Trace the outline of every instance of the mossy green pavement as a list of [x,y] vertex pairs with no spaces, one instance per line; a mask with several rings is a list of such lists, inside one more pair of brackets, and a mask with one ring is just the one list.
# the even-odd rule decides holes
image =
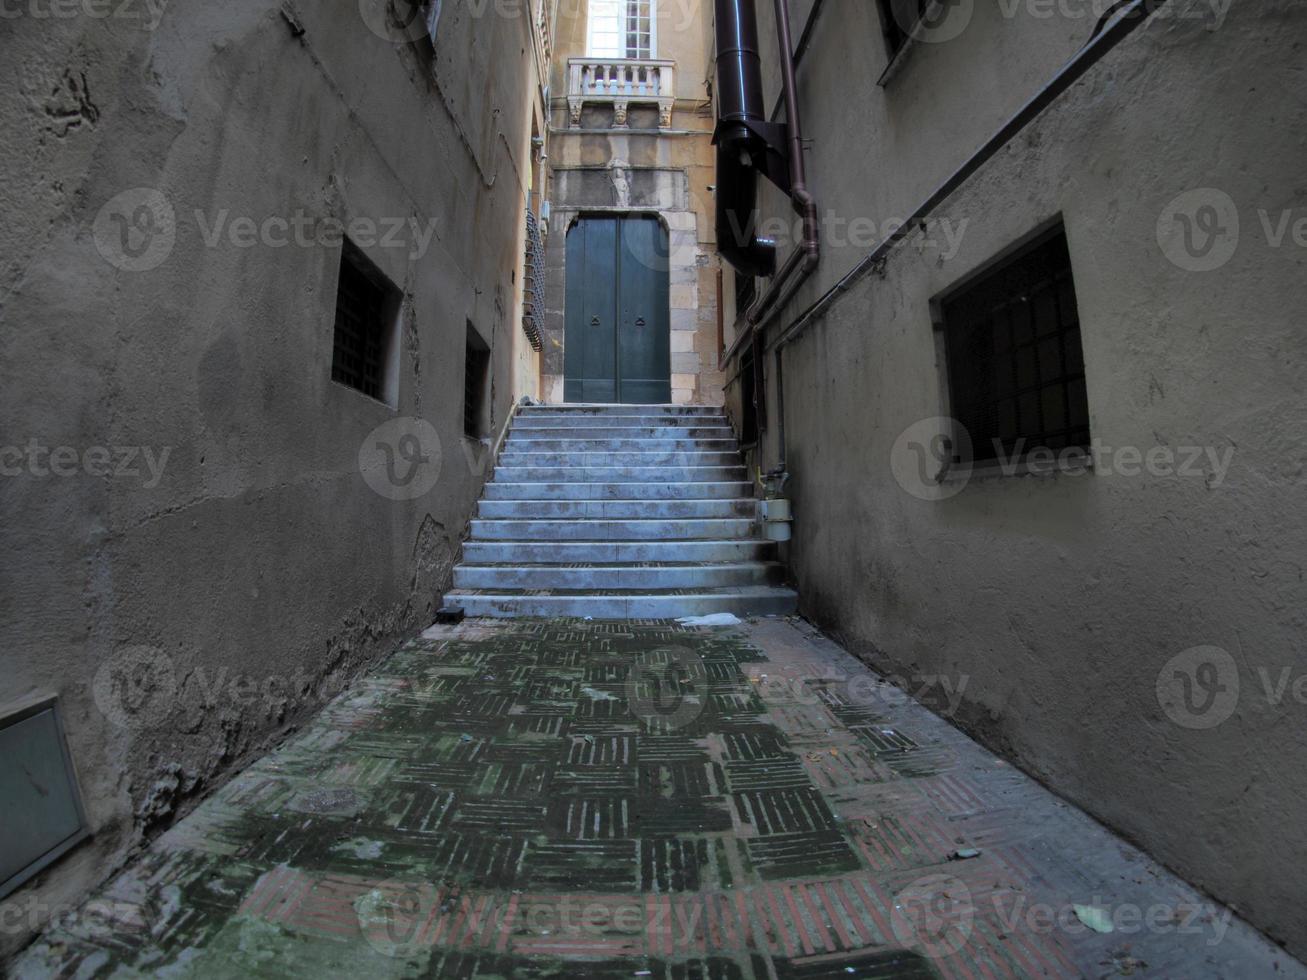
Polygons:
[[[664,622],[474,621],[426,631],[326,707],[307,730],[241,774],[155,843],[146,855],[10,965],[18,976],[348,977],[933,977],[1157,975],[1301,975],[1298,964],[1085,818],[927,712],[803,625],[774,621],[723,629],[688,629]],[[1064,910],[1166,906],[1169,926],[1100,933]],[[1046,905],[1056,918],[1048,929],[1031,912]],[[1198,910],[1187,931],[1179,924],[1191,904]]]

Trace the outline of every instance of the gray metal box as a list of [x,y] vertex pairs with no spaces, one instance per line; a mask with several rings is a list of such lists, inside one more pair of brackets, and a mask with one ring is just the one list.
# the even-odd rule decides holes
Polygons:
[[88,836],[85,816],[55,697],[45,695],[6,710],[0,717],[0,899],[7,895]]

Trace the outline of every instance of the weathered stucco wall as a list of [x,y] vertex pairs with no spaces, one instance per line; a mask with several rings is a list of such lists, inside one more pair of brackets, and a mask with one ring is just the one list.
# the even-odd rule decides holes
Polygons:
[[[938,675],[966,685],[958,722],[1302,955],[1307,952],[1306,886],[1291,856],[1307,850],[1307,657],[1303,649],[1307,539],[1307,345],[1299,320],[1307,302],[1307,207],[1301,176],[1307,148],[1307,96],[1300,67],[1307,12],[1301,4],[1177,3],[1125,42],[935,213],[953,226],[900,248],[784,353],[787,452],[796,517],[792,557],[805,613],[888,673],[911,679]],[[1032,15],[1049,5],[955,5],[974,13],[957,38],[915,46],[883,87],[876,86],[886,64],[873,5],[827,5],[799,71],[813,183],[823,214],[823,267],[787,313],[795,316],[871,249],[888,219],[905,218],[1086,40],[1095,19]],[[1059,215],[1066,225],[1079,303],[1093,437],[1107,451],[1097,473],[974,478],[939,501],[894,477],[895,446],[915,423],[948,413],[931,301]],[[1212,271],[1160,229],[1210,204],[1229,233],[1238,214],[1237,249]],[[1199,704],[1210,682],[1197,668],[1208,661],[1225,690],[1206,712],[1192,713],[1161,695],[1189,677]],[[850,218],[874,222],[873,240],[851,243]],[[775,411],[775,375],[769,357],[769,403]],[[779,453],[772,424],[765,464]]]
[[[668,229],[670,252],[671,362],[673,400],[682,403],[721,405],[722,376],[718,369],[718,273],[711,187],[716,177],[712,140],[713,120],[706,83],[705,38],[710,35],[711,7],[691,0],[665,0],[657,4],[658,32],[657,58],[676,61],[676,102],[670,128],[659,131],[655,107],[631,106],[628,128],[615,128],[611,104],[587,104],[579,127],[570,127],[566,96],[568,59],[587,52],[586,5],[580,0],[564,0],[558,11],[550,155],[552,217],[546,251],[548,307],[541,372],[541,395],[548,402],[563,402],[567,230],[582,214],[639,212],[658,214]],[[620,170],[629,189],[629,204],[620,203],[614,170]]]
[[[534,374],[522,340],[518,306],[532,83],[530,18],[446,0],[436,49],[385,22],[384,4],[174,2],[109,6],[111,13],[0,19],[0,54],[10,85],[1,109],[0,272],[4,477],[0,703],[48,690],[59,693],[94,837],[9,900],[0,949],[12,947],[108,873],[127,851],[280,733],[294,727],[398,636],[430,622],[483,477],[489,446],[463,438],[464,332],[469,321],[493,347],[492,428]],[[378,223],[364,253],[404,291],[395,408],[331,381],[333,324],[340,245],[316,240],[329,219]],[[140,257],[139,203],[175,213],[175,240],[154,236]],[[416,482],[386,479],[379,441],[408,461],[415,446],[425,458]],[[115,245],[123,220],[131,224],[133,254]],[[134,697],[113,682],[137,678]]]

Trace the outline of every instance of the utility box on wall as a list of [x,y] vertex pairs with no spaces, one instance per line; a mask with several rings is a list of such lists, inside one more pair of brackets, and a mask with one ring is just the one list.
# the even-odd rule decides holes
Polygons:
[[0,717],[0,899],[6,896],[88,836],[84,811],[55,696],[49,694],[6,709]]

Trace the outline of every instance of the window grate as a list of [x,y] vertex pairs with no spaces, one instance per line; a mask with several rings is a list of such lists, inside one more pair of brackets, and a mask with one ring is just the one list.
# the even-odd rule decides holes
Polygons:
[[974,462],[1027,456],[1034,450],[1088,449],[1090,434],[1084,362],[1077,303],[1065,232],[1060,228],[946,302],[943,308],[952,414],[969,434]]
[[394,305],[394,291],[354,244],[347,241],[343,247],[336,304],[333,346],[332,379],[379,400],[382,396],[385,376],[385,356]]
[[544,249],[540,221],[529,209],[526,213],[526,239],[523,312],[523,330],[535,352],[539,353],[543,350],[541,329],[544,313],[545,269],[544,262]]

